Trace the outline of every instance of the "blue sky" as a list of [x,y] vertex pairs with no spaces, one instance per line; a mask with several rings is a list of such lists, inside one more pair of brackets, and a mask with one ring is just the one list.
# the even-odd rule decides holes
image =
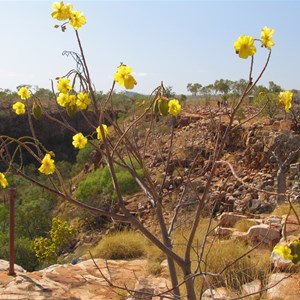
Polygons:
[[[172,86],[174,91],[179,94],[187,94],[186,86],[188,82],[207,85],[218,79],[238,80],[242,78],[248,78],[250,59],[240,59],[234,52],[233,43],[242,33],[259,38],[262,27],[267,26],[275,29],[274,40],[276,44],[273,49],[270,64],[260,83],[268,86],[268,81],[273,81],[286,89],[300,89],[300,61],[299,54],[300,48],[299,1],[139,1],[94,1],[65,1],[73,4],[73,9],[82,11],[87,19],[87,23],[79,32],[90,68],[91,77],[97,89],[106,92],[110,89],[117,66],[122,62],[132,67],[138,84],[135,89],[136,92],[148,94],[163,81],[166,86]],[[74,31],[69,25],[64,33],[53,27],[57,22],[50,17],[53,1],[0,1],[1,16],[0,21],[1,34],[0,61],[0,87],[15,90],[16,86],[23,84],[37,85],[46,88],[51,88],[50,79],[65,75],[69,69],[74,68],[75,64],[70,57],[61,56],[64,50],[79,51]],[[267,51],[257,44],[257,54],[255,60],[254,75],[257,75],[267,56]],[[118,91],[124,90],[118,87]]]

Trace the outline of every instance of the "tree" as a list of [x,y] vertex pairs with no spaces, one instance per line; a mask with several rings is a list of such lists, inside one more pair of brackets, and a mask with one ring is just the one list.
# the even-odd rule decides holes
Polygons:
[[202,85],[198,83],[191,84],[193,83],[188,83],[187,86],[187,90],[191,93],[192,93],[193,96],[197,96],[200,92],[202,87]]
[[[26,101],[28,112],[27,116],[31,131],[31,136],[16,139],[1,135],[0,154],[2,159],[6,166],[6,172],[22,177],[36,185],[66,201],[96,215],[110,218],[116,222],[130,224],[137,229],[154,245],[163,252],[167,259],[172,286],[169,291],[170,298],[178,300],[182,295],[181,285],[185,285],[187,299],[196,300],[198,293],[202,292],[196,290],[195,281],[198,277],[205,278],[201,289],[205,287],[211,290],[211,285],[208,280],[207,275],[217,280],[223,272],[241,259],[244,255],[239,256],[235,261],[225,266],[218,274],[212,273],[208,274],[206,269],[207,255],[205,251],[208,247],[208,235],[211,230],[211,221],[206,225],[204,238],[201,245],[196,240],[196,235],[205,206],[209,200],[209,196],[223,152],[230,134],[234,127],[234,122],[237,113],[253,88],[249,83],[242,95],[226,116],[228,121],[223,127],[219,124],[216,134],[211,134],[211,153],[206,165],[202,168],[201,172],[206,175],[206,181],[201,194],[195,192],[194,201],[183,202],[184,193],[186,189],[195,191],[195,185],[191,176],[199,171],[199,166],[196,155],[190,164],[187,172],[183,173],[177,187],[171,190],[165,188],[172,166],[176,160],[174,153],[174,139],[176,135],[174,126],[164,124],[172,124],[182,108],[176,99],[170,101],[168,97],[172,96],[172,87],[164,87],[162,83],[153,91],[148,99],[149,105],[131,120],[121,125],[109,115],[108,108],[114,109],[112,98],[115,84],[119,84],[128,88],[133,88],[136,82],[131,73],[131,68],[122,64],[117,68],[111,90],[105,102],[98,102],[81,42],[79,31],[75,27],[75,32],[80,51],[79,55],[73,52],[68,53],[76,60],[77,70],[72,70],[67,78],[63,77],[58,80],[57,89],[60,91],[55,94],[59,112],[67,112],[70,118],[75,115],[78,111],[85,116],[84,122],[92,127],[91,131],[85,136],[75,130],[62,114],[53,118],[39,100],[30,98]],[[64,181],[59,169],[55,164],[55,155],[51,149],[46,149],[36,137],[32,119],[30,101],[35,101],[36,105],[40,106],[43,113],[40,123],[45,117],[61,125],[74,134],[72,144],[76,147],[81,149],[97,137],[98,143],[92,145],[106,164],[114,193],[116,208],[104,209],[81,202]],[[156,218],[160,236],[155,234],[140,221],[138,212],[128,207],[121,184],[121,180],[117,175],[117,166],[127,171],[147,197],[151,211]],[[40,166],[38,170],[50,180],[38,180],[27,175],[21,166],[14,162],[16,154],[12,155],[8,150],[10,145],[17,143],[19,152],[28,151]],[[187,207],[192,211],[190,229],[185,238],[183,255],[174,251],[174,243],[173,234],[176,227],[182,225],[178,217],[179,212]],[[153,172],[151,162],[147,161],[147,151],[154,149],[161,163],[161,182],[157,183],[157,174]],[[230,81],[219,80],[214,86],[224,97],[228,95],[231,87]],[[167,203],[172,198],[174,208],[167,212]],[[91,111],[96,118],[90,120],[86,114],[87,110]],[[157,114],[169,121],[162,122],[165,127],[157,120]],[[79,87],[77,91],[69,84],[75,80]],[[4,174],[1,173],[1,184],[6,185]],[[53,250],[51,242],[45,241],[46,247]],[[268,64],[268,59],[262,69],[261,76]],[[66,21],[60,29],[66,32]],[[165,131],[164,135],[158,136],[159,131]],[[196,265],[192,264],[195,253]],[[203,143],[208,143],[208,139],[203,138]],[[79,101],[74,104],[73,97]],[[142,169],[143,177],[138,170]],[[142,130],[144,134],[138,134]],[[184,274],[182,280],[180,274]],[[212,120],[217,119],[212,116]],[[71,93],[67,92],[72,89]],[[165,136],[164,140],[160,139]]]
[[269,81],[269,92],[274,93],[278,93],[282,91],[282,88],[278,85],[273,82],[274,81]]
[[172,98],[176,96],[176,94],[173,90],[173,87],[171,86],[166,86],[164,89],[164,93],[167,98]]

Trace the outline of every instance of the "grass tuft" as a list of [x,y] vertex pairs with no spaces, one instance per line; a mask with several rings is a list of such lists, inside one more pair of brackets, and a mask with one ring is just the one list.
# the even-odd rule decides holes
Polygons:
[[122,231],[116,233],[105,236],[100,242],[92,251],[93,257],[100,257],[106,259],[133,259],[140,258],[146,255],[146,245],[145,238],[140,234],[136,232],[130,231]]
[[244,219],[240,219],[242,220],[237,221],[234,226],[234,228],[238,230],[239,231],[243,232],[247,232],[249,228],[255,225],[257,225],[257,222],[256,222],[252,220]]

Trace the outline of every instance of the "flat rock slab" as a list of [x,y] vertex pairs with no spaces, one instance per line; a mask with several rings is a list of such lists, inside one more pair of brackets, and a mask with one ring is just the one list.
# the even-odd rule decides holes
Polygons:
[[21,300],[42,300],[46,299],[59,300],[75,300],[79,299],[96,300],[102,300],[113,299],[116,295],[114,291],[109,285],[108,281],[112,282],[114,285],[124,287],[125,285],[130,289],[134,288],[138,277],[143,276],[151,283],[152,279],[156,281],[156,287],[158,279],[160,283],[159,293],[171,286],[170,282],[165,278],[155,278],[147,275],[146,268],[147,260],[117,261],[106,261],[102,259],[95,259],[96,266],[92,260],[83,261],[75,265],[68,264],[64,265],[55,265],[39,271],[33,272],[20,272],[16,271],[16,276],[10,276],[6,273],[0,271],[0,300],[8,299]]

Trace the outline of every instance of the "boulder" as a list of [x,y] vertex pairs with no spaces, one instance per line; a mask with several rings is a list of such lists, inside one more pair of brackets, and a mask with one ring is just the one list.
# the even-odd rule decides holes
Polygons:
[[277,273],[276,273],[269,276],[267,288],[268,288],[266,298],[268,300],[299,300],[300,298],[300,284],[299,286],[300,278],[300,274]]
[[247,296],[247,299],[251,300],[260,299],[262,286],[262,282],[258,279],[255,280],[250,282],[243,285],[242,286],[242,294],[243,296]]
[[277,228],[273,228],[269,225],[265,224],[258,224],[260,225],[255,225],[249,228],[248,232],[247,233],[247,239],[250,244],[255,245],[261,242],[266,245],[266,244],[270,246],[270,247],[274,247],[279,241],[281,237],[280,230]]
[[207,300],[211,299],[218,300],[227,300],[232,299],[238,297],[235,293],[224,287],[220,287],[212,290],[208,289],[202,294],[202,300]]
[[219,226],[223,227],[227,227],[229,228],[234,227],[235,223],[240,220],[242,219],[246,219],[247,217],[243,215],[229,212],[224,212],[220,217],[219,222]]
[[[9,262],[5,260],[0,259],[0,272],[7,271],[9,270]],[[16,264],[14,264],[14,268],[15,272],[26,272],[22,267]]]

